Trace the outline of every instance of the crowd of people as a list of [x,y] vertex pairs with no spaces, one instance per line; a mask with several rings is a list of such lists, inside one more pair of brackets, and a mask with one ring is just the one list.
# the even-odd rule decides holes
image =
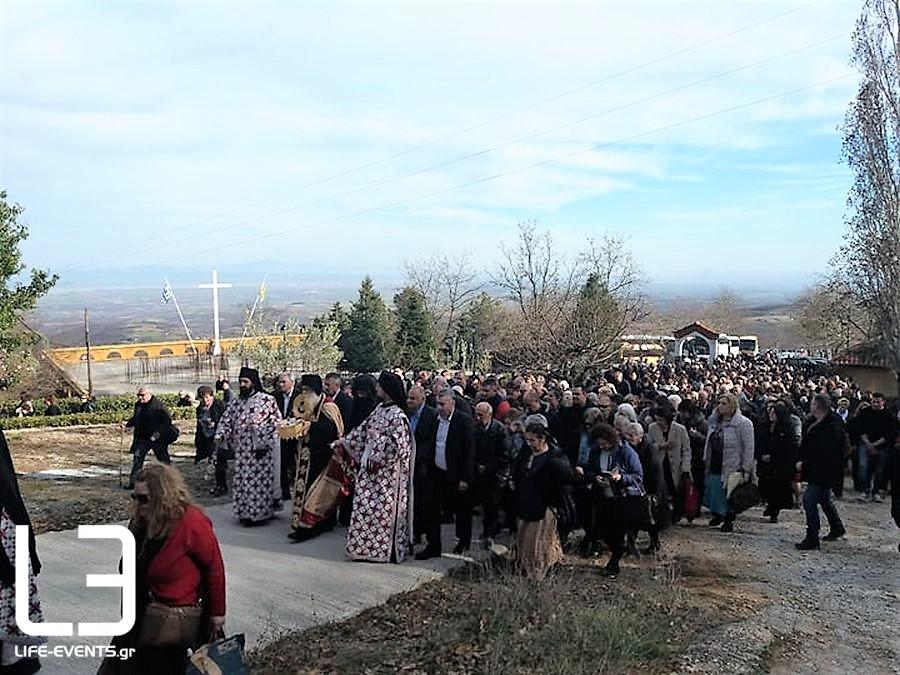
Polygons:
[[[776,524],[783,509],[805,508],[808,530],[798,549],[813,549],[847,534],[834,501],[842,497],[845,473],[850,473],[859,501],[882,502],[889,487],[897,491],[899,417],[881,392],[863,391],[852,381],[766,356],[658,363],[626,363],[585,381],[572,383],[542,375],[482,377],[461,372],[385,372],[378,379],[362,373],[346,383],[338,373],[277,376],[268,395],[254,370],[242,370],[239,396],[226,407],[208,386],[198,391],[197,459],[211,458],[217,466],[215,494],[227,493],[224,464],[235,458],[234,509],[239,521],[248,526],[268,522],[287,499],[292,501],[290,538],[300,543],[340,523],[348,527],[347,547],[350,558],[377,561],[429,558],[443,554],[442,524],[454,524],[455,541],[447,548],[458,555],[472,548],[474,516],[480,515],[480,543],[488,549],[501,534],[515,540],[520,564],[541,578],[557,559],[556,551],[574,543],[573,532],[584,532],[577,551],[589,557],[609,550],[606,573],[615,576],[622,556],[636,553],[640,532],[648,533],[647,554],[660,550],[660,534],[672,524],[698,517],[701,502],[710,513],[709,525],[731,533],[749,485],[765,507],[764,518]],[[831,529],[820,538],[820,508]],[[216,384],[230,400],[227,382]]]
[[[31,396],[28,392],[21,392],[14,413],[15,417],[31,417],[39,415],[50,417],[62,415],[63,411],[60,406],[57,396],[51,393],[45,396],[43,399],[44,408],[39,411],[34,402]],[[75,412],[86,413],[94,412],[94,407],[93,400],[87,395],[82,395],[80,402]]]
[[[480,544],[498,554],[501,539],[521,572],[539,581],[562,560],[565,550],[586,557],[607,555],[603,573],[615,578],[625,555],[640,555],[638,543],[646,532],[645,555],[660,551],[667,527],[700,517],[702,502],[709,514],[708,525],[728,534],[738,526],[737,514],[761,501],[766,522],[777,523],[782,510],[804,507],[807,533],[796,548],[811,551],[848,533],[837,508],[849,473],[859,501],[881,502],[892,489],[892,515],[900,527],[900,413],[881,393],[862,390],[851,381],[786,364],[772,357],[737,357],[710,361],[627,363],[579,383],[541,375],[479,377],[462,372],[384,371],[377,377],[362,373],[345,382],[340,374],[278,374],[269,394],[255,369],[241,368],[236,394],[225,378],[197,390],[195,460],[214,467],[214,496],[231,495],[235,519],[246,528],[266,525],[290,503],[289,540],[300,543],[338,526],[346,526],[346,553],[351,560],[400,563],[411,556],[423,561],[450,551],[460,555],[473,547],[474,518],[479,517]],[[132,418],[134,459],[129,482],[133,506],[131,528],[138,542],[139,619],[132,631],[115,643],[139,649],[130,662],[104,663],[102,672],[160,672],[184,661],[186,649],[221,629],[225,615],[224,571],[212,523],[192,499],[179,473],[169,465],[168,445],[178,436],[166,407],[145,387],[140,387]],[[14,551],[6,546],[0,553],[0,633],[5,667],[9,645],[25,639],[16,629],[8,602]],[[4,482],[0,528],[28,522],[4,440],[0,465]],[[189,633],[153,640],[154,628],[171,608],[192,610]],[[442,539],[442,525],[452,524],[456,540],[449,547]],[[820,508],[828,523],[829,531],[820,538]],[[36,576],[41,566],[32,547],[31,572]],[[159,462],[143,466],[150,449]],[[227,480],[230,461],[234,462],[232,485]]]

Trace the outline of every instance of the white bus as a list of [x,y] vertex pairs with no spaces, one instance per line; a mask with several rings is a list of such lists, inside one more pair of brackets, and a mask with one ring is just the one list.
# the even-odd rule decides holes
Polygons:
[[753,335],[739,336],[739,353],[742,354],[755,357],[759,355],[759,345],[757,336]]
[[728,355],[733,356],[738,356],[741,352],[741,342],[739,336],[729,335],[727,336],[728,350]]

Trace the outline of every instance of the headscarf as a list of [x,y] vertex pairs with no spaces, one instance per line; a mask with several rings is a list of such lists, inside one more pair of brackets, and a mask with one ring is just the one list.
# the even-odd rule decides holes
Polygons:
[[406,391],[402,379],[397,375],[389,371],[382,371],[378,379],[378,383],[382,390],[387,394],[390,403],[395,404],[403,408],[405,407],[406,397]]

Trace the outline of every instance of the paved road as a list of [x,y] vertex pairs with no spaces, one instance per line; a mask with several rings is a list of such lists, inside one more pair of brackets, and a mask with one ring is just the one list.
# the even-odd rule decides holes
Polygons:
[[[280,633],[349,617],[365,609],[382,603],[392,596],[443,575],[449,568],[462,562],[459,558],[449,557],[423,562],[410,561],[401,565],[357,563],[348,562],[344,553],[345,529],[339,529],[302,544],[291,544],[287,538],[287,515],[264,527],[245,529],[232,518],[230,504],[207,508],[219,538],[226,566],[228,611],[226,629],[228,633],[245,632],[249,647],[270,641]],[[37,545],[44,568],[38,580],[46,621],[112,622],[119,618],[119,589],[85,588],[84,581],[87,573],[115,573],[120,553],[118,542],[94,540],[79,540],[75,531],[40,534]],[[98,659],[51,658],[45,659],[42,673],[74,675],[96,672]],[[75,637],[50,639],[50,645],[106,645],[110,639]],[[450,533],[445,532],[445,541],[454,541]]]

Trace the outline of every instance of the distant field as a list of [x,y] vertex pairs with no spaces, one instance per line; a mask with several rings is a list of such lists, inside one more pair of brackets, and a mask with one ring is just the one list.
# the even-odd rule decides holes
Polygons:
[[[184,337],[184,331],[173,302],[161,304],[161,283],[159,289],[118,289],[57,291],[42,299],[38,307],[28,318],[29,324],[44,335],[53,346],[76,346],[84,343],[83,310],[89,308],[91,339],[94,344],[107,344],[162,341]],[[294,319],[304,323],[325,312],[338,300],[347,301],[347,292],[321,292],[314,289],[294,287],[268,289],[265,305],[267,312],[276,316],[279,321]],[[221,292],[220,324],[223,337],[239,337],[249,310],[257,294],[257,287],[240,287]],[[179,304],[194,338],[208,338],[213,334],[211,294],[194,288],[176,292]]]
[[[160,302],[162,283],[159,288],[86,290],[82,289],[55,290],[43,299],[28,319],[31,326],[45,335],[53,346],[74,346],[83,344],[83,311],[86,306],[90,312],[91,336],[93,344],[160,341],[184,337],[184,332],[173,303],[165,305]],[[349,283],[339,284],[298,283],[267,288],[265,307],[269,315],[280,321],[293,319],[305,323],[326,312],[336,302],[341,301],[347,308],[356,295],[356,288]],[[800,346],[800,339],[789,314],[790,298],[786,292],[749,292],[740,296],[748,304],[744,310],[748,327],[747,333],[759,335],[761,348]],[[196,338],[209,339],[213,331],[210,293],[196,288],[176,288],[178,300],[192,334]],[[223,337],[240,336],[248,310],[252,305],[259,287],[244,285],[222,291],[221,308],[221,329]],[[662,290],[657,293],[651,292],[651,301],[662,307],[691,296],[674,294]],[[379,289],[388,302],[396,290],[395,283]],[[682,326],[669,326],[664,331],[671,332]]]

